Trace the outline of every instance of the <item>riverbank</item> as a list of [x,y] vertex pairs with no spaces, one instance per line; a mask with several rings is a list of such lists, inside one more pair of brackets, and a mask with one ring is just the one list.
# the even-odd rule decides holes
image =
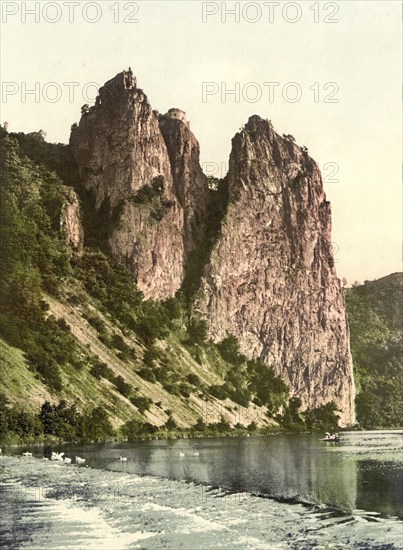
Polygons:
[[[245,428],[239,429],[235,428],[221,431],[207,429],[204,431],[198,432],[190,429],[188,430],[183,429],[167,430],[168,429],[159,430],[153,433],[143,434],[139,434],[134,438],[130,439],[120,436],[105,438],[97,442],[107,443],[110,442],[126,442],[162,440],[189,439],[187,438],[197,439],[219,437],[243,437],[272,435],[276,435],[280,433],[303,433],[288,431],[278,426],[274,426],[260,429],[249,430]],[[71,443],[96,443],[92,440],[69,441],[51,435],[47,436],[42,436],[36,437],[31,437],[21,438],[17,436],[10,436],[6,439],[0,440],[0,447],[22,446],[25,445],[31,446],[50,445],[54,444],[59,445],[63,445]]]
[[[262,438],[172,441],[135,444],[96,445],[66,449],[66,453],[72,456],[76,453],[87,458],[87,467],[59,463],[42,459],[38,449],[38,458],[1,456],[0,461],[0,510],[2,521],[0,536],[3,548],[42,550],[73,548],[121,548],[205,550],[220,548],[287,550],[330,548],[335,550],[380,548],[390,550],[400,548],[402,523],[393,518],[381,517],[379,513],[356,509],[346,510],[320,502],[311,502],[304,490],[294,491],[291,480],[302,480],[302,473],[317,472],[308,485],[321,479],[320,470],[332,458],[332,464],[328,474],[337,475],[328,486],[319,486],[319,494],[340,495],[340,488],[346,491],[347,502],[353,502],[356,484],[351,476],[353,472],[348,466],[348,452],[338,468],[334,448],[321,444],[314,435],[310,443],[325,450],[325,462],[317,456],[318,463],[306,464],[315,455],[298,446],[307,439],[282,435],[275,439]],[[278,498],[269,498],[264,488],[271,486],[274,490],[279,479],[285,483]],[[294,453],[286,452],[285,442],[301,449],[301,472]],[[215,483],[212,468],[219,469],[222,482]],[[253,482],[254,475],[257,480],[267,478],[267,483]],[[127,462],[118,461],[121,454],[128,457]],[[270,460],[268,471],[261,460]],[[143,472],[160,472],[160,474],[136,473],[133,469]],[[205,467],[211,476],[205,477]]]

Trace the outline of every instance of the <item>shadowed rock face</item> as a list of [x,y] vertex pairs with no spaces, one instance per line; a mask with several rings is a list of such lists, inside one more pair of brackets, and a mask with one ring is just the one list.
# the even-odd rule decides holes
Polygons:
[[348,331],[343,295],[335,271],[331,243],[331,211],[323,190],[321,176],[317,165],[300,147],[276,134],[268,121],[255,116],[250,118],[244,129],[233,138],[229,167],[229,205],[219,238],[212,252],[210,263],[205,268],[201,284],[202,296],[198,305],[208,322],[210,333],[215,340],[220,340],[231,332],[238,337],[243,352],[248,356],[260,356],[288,382],[294,394],[302,398],[304,406],[315,407],[335,399],[342,410],[342,423],[347,424],[354,423],[354,390]]
[[[294,395],[300,396],[305,406],[315,407],[333,400],[342,408],[342,424],[354,423],[354,386],[343,295],[335,272],[331,241],[331,218],[330,205],[325,196],[318,167],[308,154],[291,140],[277,136],[269,122],[254,115],[233,141],[228,174],[229,204],[201,281],[197,307],[208,323],[211,337],[218,342],[230,332],[238,337],[243,352],[249,357],[261,357],[287,381]],[[78,127],[72,131],[70,143],[84,186],[94,196],[97,209],[105,209],[115,221],[110,233],[109,243],[113,256],[132,270],[138,286],[148,298],[160,300],[173,296],[182,285],[189,252],[207,237],[205,229],[209,221],[209,194],[207,181],[199,165],[199,145],[185,120],[156,115],[136,81],[123,72],[107,83],[100,91],[96,106],[83,116]]]
[[184,244],[187,255],[204,236],[205,224],[209,199],[207,178],[203,173],[199,163],[200,151],[199,143],[185,122],[164,116],[160,118],[160,126],[167,148],[170,160],[175,194],[184,211]]

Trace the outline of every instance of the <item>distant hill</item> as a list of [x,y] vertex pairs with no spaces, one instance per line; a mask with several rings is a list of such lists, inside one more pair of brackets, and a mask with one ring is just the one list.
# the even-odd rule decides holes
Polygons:
[[357,387],[356,408],[357,420],[362,427],[369,429],[398,427],[402,426],[403,381],[402,356],[402,312],[403,280],[402,273],[393,273],[385,277],[346,289],[346,302],[351,334],[351,347],[355,371],[355,379]]

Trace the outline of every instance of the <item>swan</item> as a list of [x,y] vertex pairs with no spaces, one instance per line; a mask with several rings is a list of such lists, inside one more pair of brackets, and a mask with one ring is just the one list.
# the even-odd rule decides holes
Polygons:
[[85,458],[82,458],[78,456],[76,456],[75,459],[76,464],[83,464],[87,461],[86,460]]
[[72,461],[72,459],[67,457],[64,458],[64,463],[66,464],[70,464]]
[[121,462],[127,462],[127,457],[124,457],[120,456],[119,459]]
[[179,457],[183,458],[184,456],[185,458],[185,453],[183,452],[179,452]]
[[63,455],[65,454],[64,452],[58,453],[52,451],[51,460],[54,460],[63,461]]
[[28,452],[28,451],[23,453],[22,452],[23,456],[28,457],[32,457],[32,452]]
[[193,455],[194,457],[198,457],[199,456],[199,452],[197,451],[193,451]]

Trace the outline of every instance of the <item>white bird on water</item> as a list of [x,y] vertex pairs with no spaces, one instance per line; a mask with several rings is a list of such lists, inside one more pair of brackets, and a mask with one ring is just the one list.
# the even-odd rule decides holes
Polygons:
[[64,458],[64,463],[66,464],[70,464],[72,461],[72,459],[67,457]]
[[28,451],[23,453],[22,452],[23,456],[28,457],[32,457],[32,452],[28,452]]
[[54,452],[52,450],[51,460],[54,460],[63,461],[63,455],[66,453],[62,452],[60,453]]
[[193,455],[194,457],[198,457],[199,456],[199,452],[197,451],[193,451]]
[[184,456],[185,458],[185,453],[183,452],[179,452],[179,457],[183,458]]
[[127,462],[127,457],[124,457],[120,456],[119,459],[121,462]]
[[76,456],[75,459],[76,464],[83,464],[87,461],[86,460],[85,458],[82,458],[78,456]]

